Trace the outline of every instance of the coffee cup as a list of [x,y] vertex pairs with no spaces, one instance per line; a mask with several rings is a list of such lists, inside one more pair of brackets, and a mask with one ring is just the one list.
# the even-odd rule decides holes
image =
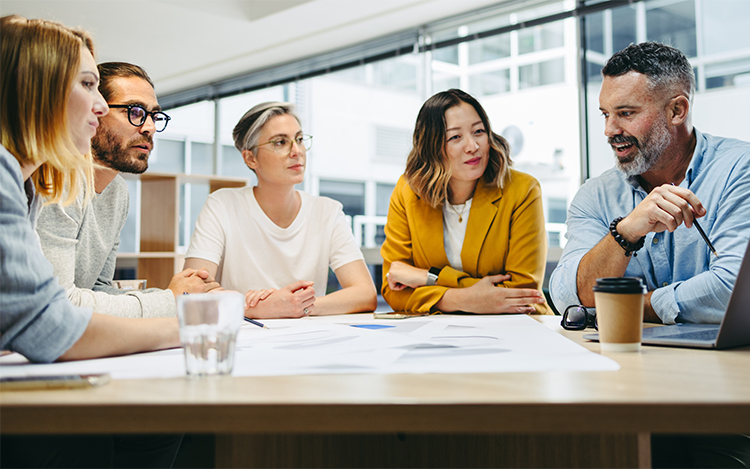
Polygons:
[[646,289],[640,278],[622,277],[599,278],[593,288],[601,350],[611,352],[636,352],[640,350],[643,323],[644,307],[644,296]]

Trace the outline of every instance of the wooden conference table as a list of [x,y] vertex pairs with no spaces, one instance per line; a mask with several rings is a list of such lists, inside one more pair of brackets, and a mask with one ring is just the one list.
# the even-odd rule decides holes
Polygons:
[[[214,451],[216,467],[388,467],[502,467],[647,467],[650,463],[649,434],[653,433],[750,433],[750,347],[721,351],[644,347],[641,353],[606,354],[621,365],[620,371],[465,374],[381,375],[325,375],[202,379],[117,380],[97,389],[20,392],[0,392],[0,430],[4,434],[44,434],[178,432],[216,435]],[[581,332],[569,332],[559,329],[560,333],[598,353],[600,345],[583,341]],[[538,319],[553,328],[559,316]]]

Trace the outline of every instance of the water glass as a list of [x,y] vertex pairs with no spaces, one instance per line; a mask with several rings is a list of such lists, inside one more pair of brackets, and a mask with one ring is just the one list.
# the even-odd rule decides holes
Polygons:
[[178,298],[177,305],[181,340],[184,350],[187,375],[193,377],[231,374],[233,367],[236,338],[244,313],[244,296],[236,292],[211,293],[183,295]]

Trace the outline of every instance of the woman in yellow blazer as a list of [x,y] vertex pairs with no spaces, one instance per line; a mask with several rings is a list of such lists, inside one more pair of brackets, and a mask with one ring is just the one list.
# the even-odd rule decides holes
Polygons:
[[487,115],[477,100],[463,91],[452,89],[435,95],[425,102],[418,115],[413,140],[413,148],[408,157],[405,174],[400,178],[392,194],[385,231],[386,239],[381,249],[384,276],[382,295],[394,310],[419,312],[534,313],[551,314],[540,290],[545,268],[547,246],[540,185],[532,176],[511,169],[510,146],[503,137],[492,132]]

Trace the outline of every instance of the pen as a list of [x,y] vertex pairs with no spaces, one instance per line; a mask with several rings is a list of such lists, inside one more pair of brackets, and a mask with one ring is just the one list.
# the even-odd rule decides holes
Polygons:
[[[720,257],[707,236],[702,228],[698,222],[694,217],[693,223],[701,236],[711,251],[717,258]],[[675,184],[671,182],[672,186],[675,186]]]
[[719,256],[709,239],[705,233],[696,219],[694,219],[693,222],[695,226],[706,243],[715,256],[718,258]]
[[269,328],[262,323],[260,322],[247,317],[244,317],[245,322],[246,321],[262,328],[269,329]]

